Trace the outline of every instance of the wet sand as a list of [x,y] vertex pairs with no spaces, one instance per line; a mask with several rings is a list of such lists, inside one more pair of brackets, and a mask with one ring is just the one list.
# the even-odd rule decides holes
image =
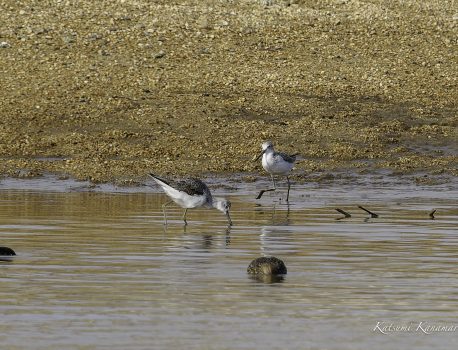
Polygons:
[[315,178],[324,180],[336,172],[371,173],[380,171],[396,175],[414,174],[415,181],[437,183],[436,179],[449,179],[457,176],[457,68],[456,53],[458,18],[452,1],[286,1],[243,0],[234,2],[207,1],[129,1],[109,2],[29,1],[26,5],[7,0],[0,14],[0,52],[2,83],[0,108],[0,173],[6,176],[33,177],[48,173],[84,180],[137,185],[148,171],[164,174],[222,174],[239,173],[262,174],[261,164],[250,162],[264,140],[271,139],[283,152],[300,152],[301,158],[295,170],[296,180]]

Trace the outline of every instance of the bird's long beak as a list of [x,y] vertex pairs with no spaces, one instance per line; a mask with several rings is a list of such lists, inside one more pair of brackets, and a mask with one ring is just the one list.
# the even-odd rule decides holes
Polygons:
[[262,156],[265,152],[265,150],[262,151],[258,154],[259,155],[254,158],[253,157],[253,161],[257,161],[261,156],[262,158]]
[[229,212],[230,211],[226,211],[226,214],[228,221],[229,226],[232,226],[232,222]]

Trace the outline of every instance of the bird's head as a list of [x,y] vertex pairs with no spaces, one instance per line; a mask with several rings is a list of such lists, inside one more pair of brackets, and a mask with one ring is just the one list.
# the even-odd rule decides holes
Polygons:
[[270,141],[266,141],[264,142],[263,142],[261,147],[264,152],[269,148],[272,148],[273,147],[273,143]]
[[229,211],[230,211],[231,206],[231,202],[228,200],[224,198],[215,198],[213,205],[214,207],[225,214],[228,220],[229,225],[232,225],[232,223]]
[[265,152],[269,149],[272,149],[273,147],[273,143],[270,141],[267,141],[263,142],[261,147],[262,149],[262,150],[258,155],[258,156],[253,159],[253,161],[257,161],[260,157],[262,157]]

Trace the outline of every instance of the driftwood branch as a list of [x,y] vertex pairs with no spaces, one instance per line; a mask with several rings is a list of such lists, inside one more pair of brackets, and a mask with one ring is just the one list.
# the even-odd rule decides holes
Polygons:
[[359,206],[357,207],[363,210],[369,214],[370,214],[371,218],[377,218],[378,216],[378,214],[372,212],[365,208],[361,206]]
[[345,218],[350,218],[351,216],[352,215],[347,212],[339,208],[336,208],[335,210],[340,213],[344,215],[344,217],[340,218],[338,218],[339,220]]

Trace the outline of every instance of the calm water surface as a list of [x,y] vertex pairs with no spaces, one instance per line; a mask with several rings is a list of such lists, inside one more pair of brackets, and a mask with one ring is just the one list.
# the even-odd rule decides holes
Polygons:
[[[458,189],[451,185],[428,187],[388,184],[353,187],[344,184],[331,186],[307,185],[293,187],[290,206],[283,204],[279,194],[266,194],[261,201],[253,200],[262,184],[232,184],[233,189],[214,189],[216,193],[228,196],[233,203],[233,228],[227,228],[224,214],[210,210],[193,210],[188,213],[188,226],[184,227],[180,219],[182,209],[172,207],[169,211],[169,226],[164,229],[161,206],[167,199],[148,187],[125,193],[81,191],[77,188],[36,187],[24,185],[21,189],[2,182],[0,186],[0,246],[12,247],[19,254],[10,261],[0,261],[0,339],[1,349],[285,349],[388,349],[392,348],[439,349],[457,349],[458,332],[438,332],[428,335],[416,330],[419,322],[444,325],[458,325]],[[273,255],[283,259],[288,267],[288,274],[280,284],[254,280],[247,277],[246,268],[251,260],[262,255]],[[385,335],[374,329],[378,321],[411,326],[410,331],[395,332]],[[360,203],[381,216],[371,219],[357,207]],[[337,207],[351,212],[351,218],[338,221]],[[435,221],[427,217],[432,207],[437,209]]]

